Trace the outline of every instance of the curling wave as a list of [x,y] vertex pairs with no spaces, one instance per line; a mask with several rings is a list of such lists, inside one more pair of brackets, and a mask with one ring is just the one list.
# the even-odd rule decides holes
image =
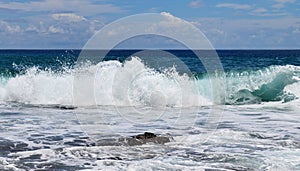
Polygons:
[[239,104],[237,105],[246,104],[251,104],[269,102],[279,101],[283,102],[288,102],[296,99],[300,96],[298,89],[293,87],[299,87],[299,76],[300,67],[289,65],[284,66],[271,66],[267,68],[256,71],[232,72],[227,73],[226,79],[227,83],[227,93],[226,104]]

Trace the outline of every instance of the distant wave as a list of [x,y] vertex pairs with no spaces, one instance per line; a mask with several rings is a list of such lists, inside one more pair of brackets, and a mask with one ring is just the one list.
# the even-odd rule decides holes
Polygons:
[[[73,68],[66,68],[62,71],[57,72],[46,69],[42,70],[37,67],[28,68],[23,74],[17,73],[9,74],[9,71],[4,71],[0,76],[0,99],[1,103],[14,102],[23,104],[42,105],[64,105],[87,106],[107,105],[128,106],[165,106],[184,107],[210,105],[215,103],[211,89],[211,79],[219,79],[218,74],[209,78],[207,74],[190,76],[180,74],[173,68],[160,72],[148,67],[137,57],[133,57],[123,64],[118,61],[107,61],[101,62],[96,65],[88,64]],[[226,73],[226,95],[224,104],[235,105],[264,103],[273,101],[288,102],[297,99],[300,95],[299,85],[300,67],[289,65],[284,66],[272,66],[254,71],[234,71]],[[90,83],[93,83],[93,96],[84,96],[90,92]],[[81,79],[79,82],[74,82],[74,77]],[[74,97],[74,93],[78,94],[79,96]]]

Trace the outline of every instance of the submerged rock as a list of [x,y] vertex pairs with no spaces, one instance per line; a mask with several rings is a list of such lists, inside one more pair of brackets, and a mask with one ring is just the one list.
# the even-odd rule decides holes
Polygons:
[[121,146],[119,145],[130,146],[141,145],[149,143],[160,144],[164,144],[172,141],[174,139],[170,136],[168,136],[158,135],[150,132],[146,132],[143,134],[139,134],[134,136],[128,137],[123,137],[116,139],[104,139],[100,140],[96,143],[98,147],[99,146]]
[[123,142],[130,146],[146,144],[147,143],[164,144],[170,142],[173,138],[169,136],[165,136],[157,135],[153,133],[149,132],[145,132],[144,134],[140,134],[135,136],[130,137],[121,139],[118,140],[121,141],[123,140]]
[[158,136],[153,133],[149,132],[145,132],[144,134],[140,134],[135,136],[132,136],[132,138],[139,139],[149,139],[157,137]]
[[169,136],[165,136],[157,135],[153,133],[149,132],[145,132],[144,134],[140,134],[135,136],[122,138],[119,138],[119,142],[123,144],[121,145],[130,145],[128,146],[140,145],[148,143],[163,144],[170,142],[173,138]]

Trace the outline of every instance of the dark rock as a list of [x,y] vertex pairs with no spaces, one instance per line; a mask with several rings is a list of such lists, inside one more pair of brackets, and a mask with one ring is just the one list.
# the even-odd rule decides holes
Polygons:
[[133,136],[129,137],[113,138],[107,138],[98,140],[95,144],[91,145],[92,147],[93,145],[100,146],[130,146],[141,145],[149,143],[160,144],[164,144],[173,141],[173,139],[171,136],[165,135],[159,135],[149,132],[145,132],[144,134],[140,134]]
[[154,133],[148,132],[143,133],[145,134],[141,134],[134,136],[132,136],[132,138],[139,139],[139,140],[142,139],[149,139],[157,137]]
[[97,160],[121,160],[123,159],[117,156],[115,157],[99,158],[98,156]]
[[149,132],[145,132],[144,134],[140,134],[135,136],[122,138],[119,138],[118,142],[122,144],[120,145],[130,145],[128,146],[140,145],[150,143],[160,144],[164,144],[170,142],[174,138],[167,136],[165,136],[157,135],[153,133]]
[[69,105],[59,105],[54,107],[64,110],[73,110],[77,108],[77,107]]

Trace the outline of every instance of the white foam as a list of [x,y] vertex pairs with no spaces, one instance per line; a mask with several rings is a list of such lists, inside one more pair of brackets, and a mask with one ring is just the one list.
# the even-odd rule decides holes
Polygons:
[[[148,67],[137,57],[133,57],[132,59],[122,64],[118,61],[105,61],[101,62],[96,65],[87,65],[78,67],[74,69],[70,68],[62,72],[54,72],[50,70],[40,70],[36,67],[29,68],[25,74],[19,75],[7,79],[0,84],[0,102],[6,102],[10,101],[27,104],[58,105],[92,106],[99,105],[128,106],[145,106],[158,107],[167,106],[184,107],[199,106],[224,103],[234,104],[235,97],[240,90],[246,90],[253,91],[270,82],[280,74],[285,73],[296,82],[285,87],[284,91],[294,94],[296,97],[300,97],[300,91],[298,91],[298,81],[300,80],[297,74],[300,69],[299,67],[290,65],[282,66],[272,66],[261,70],[248,72],[234,72],[226,74],[226,85],[219,84],[218,79],[221,79],[218,75],[210,78],[206,76],[200,79],[192,78],[186,75],[181,75],[173,68],[160,72]],[[220,101],[220,99],[226,99],[226,101]],[[215,87],[215,91],[211,90]]]
[[0,157],[0,170],[9,170],[20,171],[23,169],[18,169],[15,164],[11,164],[11,163],[7,161],[8,160],[2,157]]
[[179,107],[194,106],[198,106],[211,104],[211,102],[199,94],[194,80],[185,75],[180,75],[173,69],[160,73],[150,68],[146,67],[139,58],[135,57],[123,64],[117,61],[107,61],[101,62],[96,65],[81,66],[75,69],[69,69],[63,72],[54,72],[50,70],[40,70],[35,67],[29,68],[26,73],[9,79],[6,84],[1,86],[0,91],[0,101],[11,101],[28,104],[37,104],[50,105],[54,104],[82,106],[105,105],[136,106],[136,105],[157,106],[175,106]]

